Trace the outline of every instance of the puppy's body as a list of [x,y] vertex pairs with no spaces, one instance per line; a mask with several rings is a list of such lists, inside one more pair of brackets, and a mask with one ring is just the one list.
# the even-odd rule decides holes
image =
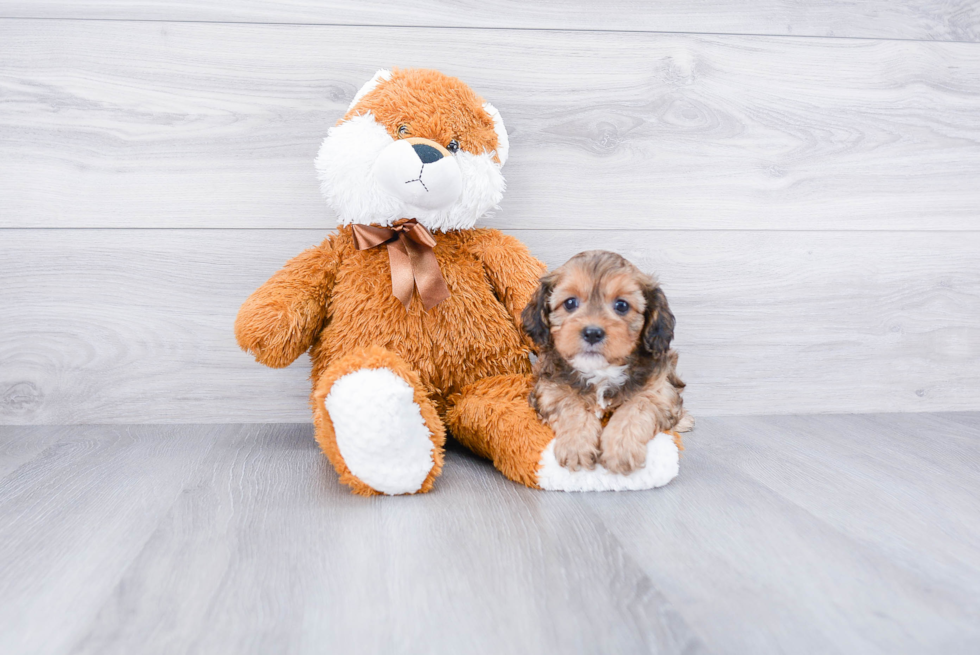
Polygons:
[[644,465],[647,442],[660,432],[690,429],[694,422],[684,410],[681,395],[684,384],[675,373],[677,355],[668,346],[673,337],[674,318],[656,281],[613,252],[591,251],[578,254],[563,266],[543,278],[538,291],[522,315],[524,329],[541,350],[535,369],[537,380],[529,401],[544,421],[555,431],[555,456],[561,465],[571,469],[593,468],[597,462],[612,472],[626,474]]

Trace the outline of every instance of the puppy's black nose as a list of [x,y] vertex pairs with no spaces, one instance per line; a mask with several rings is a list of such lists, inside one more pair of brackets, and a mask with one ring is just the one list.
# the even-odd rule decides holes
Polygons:
[[602,341],[605,337],[606,333],[601,327],[595,326],[588,326],[582,330],[582,336],[585,341],[593,345]]
[[441,152],[432,146],[423,143],[419,143],[412,146],[422,163],[427,164],[440,160],[443,156]]

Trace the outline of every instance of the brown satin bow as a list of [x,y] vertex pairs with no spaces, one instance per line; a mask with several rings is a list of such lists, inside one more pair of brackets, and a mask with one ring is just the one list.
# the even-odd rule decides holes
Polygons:
[[413,289],[417,287],[424,307],[427,311],[451,295],[442,275],[433,248],[437,243],[429,231],[414,218],[400,221],[389,227],[356,224],[352,226],[355,245],[358,250],[365,250],[387,243],[393,292],[407,310],[413,294]]

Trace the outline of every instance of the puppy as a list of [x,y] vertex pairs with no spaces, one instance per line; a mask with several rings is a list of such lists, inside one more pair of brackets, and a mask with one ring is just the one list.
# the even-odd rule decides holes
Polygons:
[[647,442],[660,432],[690,430],[694,421],[684,409],[681,394],[685,385],[675,374],[677,354],[669,348],[676,322],[658,282],[615,253],[595,250],[581,253],[541,279],[540,286],[522,314],[523,329],[540,350],[535,369],[537,380],[530,396],[531,405],[555,433],[554,455],[561,465],[572,470],[593,469],[597,462],[613,473],[628,474],[644,465]]

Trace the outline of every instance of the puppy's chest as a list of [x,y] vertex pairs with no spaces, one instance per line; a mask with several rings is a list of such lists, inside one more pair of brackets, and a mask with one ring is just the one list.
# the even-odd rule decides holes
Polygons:
[[605,423],[616,409],[624,400],[622,391],[627,379],[628,375],[626,366],[609,366],[587,372],[580,372],[580,376],[587,386],[586,393],[595,415]]

